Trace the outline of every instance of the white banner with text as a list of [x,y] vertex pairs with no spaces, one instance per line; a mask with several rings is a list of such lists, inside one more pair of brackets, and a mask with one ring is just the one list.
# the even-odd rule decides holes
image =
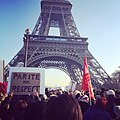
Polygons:
[[35,91],[36,91],[40,94],[44,94],[45,86],[45,70],[42,68],[38,68],[22,67],[12,67],[10,68],[9,77],[8,84],[8,88],[7,92],[10,93],[8,92],[13,91],[14,93],[14,95],[28,95],[34,92]]

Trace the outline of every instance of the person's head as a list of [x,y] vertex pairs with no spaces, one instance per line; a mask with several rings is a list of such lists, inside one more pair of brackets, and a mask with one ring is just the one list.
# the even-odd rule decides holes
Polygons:
[[8,93],[8,97],[11,98],[12,98],[14,94],[12,90],[11,92]]
[[114,111],[118,118],[119,116],[120,118],[120,105],[118,105],[114,107]]
[[26,111],[25,111],[23,116],[23,120],[44,120],[44,115],[45,103],[43,101],[39,101],[37,102],[31,103],[28,107]]
[[79,97],[81,97],[81,92],[79,90],[75,90],[74,93],[75,98],[78,100]]
[[58,96],[54,96],[50,97],[50,98],[47,103],[46,106],[46,120],[82,120],[82,115],[81,110],[79,104],[76,99],[70,96],[65,94],[62,94]]
[[107,101],[106,97],[100,97],[96,98],[96,104],[95,102],[96,105],[101,107],[105,107],[107,103]]
[[0,102],[4,100],[5,98],[5,96],[3,92],[1,90],[0,93]]
[[18,100],[16,103],[14,109],[15,107],[15,111],[21,111],[27,108],[28,104],[25,100]]
[[35,90],[30,94],[33,96],[39,96],[39,93]]

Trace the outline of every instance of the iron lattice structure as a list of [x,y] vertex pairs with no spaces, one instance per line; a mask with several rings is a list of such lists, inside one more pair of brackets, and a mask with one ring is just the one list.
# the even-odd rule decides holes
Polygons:
[[[81,83],[82,77],[83,67],[83,63],[84,55],[86,54],[88,60],[88,64],[90,68],[91,78],[92,82],[95,87],[99,88],[101,84],[105,86],[105,87],[109,87],[106,85],[111,82],[111,78],[109,76],[94,57],[93,56],[88,49],[88,45],[87,38],[85,38],[81,37],[78,31],[71,13],[72,4],[69,1],[65,0],[42,0],[41,3],[41,12],[36,24],[31,34],[25,34],[24,37],[24,44],[22,48],[8,64],[5,68],[5,75],[8,75],[10,65],[11,66],[17,66],[22,67],[24,64],[25,58],[26,44],[26,40],[28,40],[28,44],[27,63],[27,67],[34,67],[51,68],[55,68],[59,69],[63,71],[70,76],[70,78],[78,83]],[[59,36],[49,36],[49,31],[51,27],[54,27],[59,28],[60,34]]]

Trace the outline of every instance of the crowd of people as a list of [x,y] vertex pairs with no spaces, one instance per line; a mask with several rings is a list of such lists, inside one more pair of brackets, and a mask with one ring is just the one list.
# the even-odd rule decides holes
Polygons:
[[[102,89],[98,91],[94,91],[95,97],[95,99],[90,100],[89,96],[89,92],[82,92],[77,90],[73,91],[69,90],[70,91],[62,91],[61,89],[53,90],[49,90],[47,87],[45,90],[45,95],[41,95],[37,92],[35,91],[29,95],[16,95],[15,96],[13,92],[11,92],[7,95],[0,91],[0,120],[120,120],[120,92],[113,90],[106,90],[102,88]],[[91,105],[90,103],[91,100]]]

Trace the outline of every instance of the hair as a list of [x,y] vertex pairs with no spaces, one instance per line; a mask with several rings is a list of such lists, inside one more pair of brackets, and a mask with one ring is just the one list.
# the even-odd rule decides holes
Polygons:
[[25,100],[18,100],[15,105],[14,108],[14,119],[17,120],[22,120],[23,119],[23,115],[26,108],[27,108],[28,104]]
[[15,110],[17,111],[21,111],[25,109],[27,107],[28,103],[24,100],[18,100],[15,105]]
[[38,102],[34,102],[29,105],[26,111],[25,111],[23,116],[23,120],[44,120],[44,115],[45,103],[42,101],[36,101]]
[[50,97],[46,105],[46,120],[82,120],[82,114],[79,104],[76,99],[70,96],[65,94],[62,94],[58,96],[54,96]]

